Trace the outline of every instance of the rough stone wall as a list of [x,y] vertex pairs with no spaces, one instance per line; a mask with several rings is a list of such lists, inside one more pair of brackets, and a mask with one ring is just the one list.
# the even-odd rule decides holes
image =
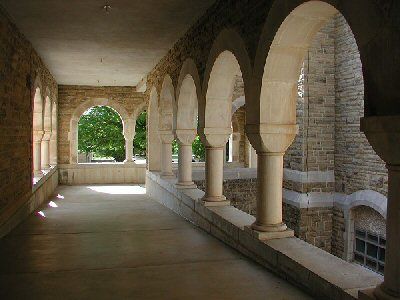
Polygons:
[[344,257],[345,253],[345,241],[344,237],[345,231],[345,219],[343,210],[341,208],[334,206],[332,212],[333,212],[332,225],[332,249],[331,253],[336,256],[342,258],[346,258]]
[[336,192],[341,192],[350,194],[359,190],[370,189],[381,193],[387,196],[387,171],[384,163],[376,154],[368,142],[365,136],[360,130],[360,119],[364,113],[364,91],[362,71],[362,67],[356,42],[350,28],[342,16],[335,16],[336,30],[335,63],[336,106],[335,107],[336,112],[335,131],[335,172]]
[[241,107],[235,112],[233,117],[237,123],[237,128],[234,128],[234,132],[236,132],[240,133],[239,150],[239,156],[238,158],[234,158],[234,162],[236,160],[246,166],[247,158],[248,155],[246,149],[246,141],[245,126],[246,118],[245,107]]
[[381,236],[386,237],[386,222],[383,216],[373,209],[367,206],[358,206],[353,209],[353,217],[356,228],[359,228],[364,230],[370,232],[377,234]]
[[43,97],[47,88],[52,101],[57,101],[57,83],[38,55],[29,41],[23,36],[0,6],[0,135],[0,220],[0,226],[15,213],[17,209],[27,202],[32,194],[32,137],[33,115],[33,98],[37,82]]
[[299,126],[299,132],[294,141],[285,154],[284,161],[284,166],[293,170],[306,171],[320,171],[333,170],[334,166],[334,141],[335,97],[335,87],[334,72],[335,68],[334,53],[334,38],[335,26],[334,19],[325,25],[316,35],[307,53],[299,79],[298,98],[296,109],[297,123]]
[[283,215],[284,221],[287,225],[287,226],[295,231],[295,236],[307,242],[328,252],[331,252],[332,228],[332,208],[329,207],[325,208],[298,208],[285,202],[283,205]]
[[116,102],[124,107],[130,115],[139,107],[146,103],[146,98],[142,93],[136,92],[135,87],[102,87],[80,86],[70,86],[60,85],[58,94],[59,102],[59,122],[58,159],[60,164],[68,164],[70,155],[70,144],[68,138],[68,133],[70,129],[70,122],[76,108],[83,103],[92,99],[107,99],[111,101]]

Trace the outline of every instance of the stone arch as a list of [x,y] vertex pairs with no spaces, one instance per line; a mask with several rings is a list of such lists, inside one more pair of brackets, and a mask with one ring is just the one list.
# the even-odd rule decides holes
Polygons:
[[241,107],[245,105],[245,98],[246,97],[243,96],[239,97],[232,102],[232,117],[236,111]]
[[80,118],[82,114],[90,108],[96,106],[108,106],[114,109],[119,115],[122,121],[125,130],[126,123],[129,122],[129,115],[126,109],[121,105],[114,101],[111,101],[107,99],[98,98],[100,99],[93,99],[86,101],[77,107],[74,112],[71,118],[70,125],[69,137],[70,147],[70,163],[75,165],[78,161],[78,155],[77,157],[78,149],[78,123]]
[[346,209],[350,211],[354,208],[360,206],[367,206],[371,208],[376,211],[386,219],[387,215],[387,198],[380,193],[372,190],[361,190],[346,196]]
[[185,129],[196,130],[197,128],[198,110],[198,100],[200,96],[200,81],[197,69],[195,64],[192,59],[187,59],[183,64],[181,70],[178,81],[177,89],[176,93],[177,105],[177,121],[176,128],[179,130]]
[[[202,96],[199,100],[199,124],[201,128],[207,127],[210,128],[230,128],[231,110],[232,95],[235,76],[240,75],[243,79],[245,96],[247,93],[251,75],[251,63],[244,43],[240,35],[232,29],[223,29],[215,40],[212,47],[207,61],[203,83]],[[222,101],[219,100],[225,99],[219,104],[224,104],[216,110],[215,104]]]
[[173,132],[175,125],[174,115],[175,107],[175,99],[174,94],[175,96],[174,88],[171,77],[168,75],[166,75],[163,81],[160,93],[158,109],[159,111],[159,130],[169,132]]
[[[160,162],[161,154],[161,142],[159,134],[159,125],[158,96],[157,89],[153,86],[150,92],[149,99],[149,104],[147,120],[147,138],[148,136],[147,145],[147,162],[149,171],[161,171],[161,160]],[[151,147],[148,146],[151,145]]]
[[[389,35],[394,34],[388,29],[381,34],[377,33],[382,30],[383,24],[382,15],[378,14],[376,4],[372,1],[363,1],[363,11],[350,1],[339,2],[327,0],[325,1],[294,1],[290,3],[275,1],[270,10],[259,41],[255,58],[251,97],[245,101],[252,103],[252,108],[247,115],[250,124],[256,124],[263,123],[265,119],[269,119],[268,123],[272,123],[282,118],[279,122],[293,122],[293,109],[287,110],[291,113],[281,116],[282,112],[273,116],[267,114],[276,110],[274,106],[278,106],[277,112],[284,111],[283,106],[289,106],[290,98],[295,80],[299,73],[302,58],[315,33],[334,15],[340,12],[349,24],[356,40],[363,66],[365,109],[367,115],[378,113],[376,101],[385,100],[398,103],[398,92],[396,92],[396,84],[394,79],[400,70],[396,70],[393,62],[396,56],[394,44],[386,48],[384,40],[394,39]],[[380,105],[383,110],[388,110],[385,114],[396,114],[389,111],[390,105]],[[376,56],[383,57],[384,61],[378,65],[376,61]],[[396,104],[391,106],[400,113],[400,106]],[[277,105],[280,101],[284,101],[284,105]],[[374,43],[374,47],[367,46]],[[386,82],[383,78],[388,78]],[[278,91],[283,88],[283,92]]]

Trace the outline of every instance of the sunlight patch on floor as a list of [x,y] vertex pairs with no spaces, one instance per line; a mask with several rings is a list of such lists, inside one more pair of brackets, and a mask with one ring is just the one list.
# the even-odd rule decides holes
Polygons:
[[111,194],[114,195],[131,195],[146,194],[146,190],[144,187],[138,186],[134,186],[128,185],[124,186],[118,185],[119,186],[113,185],[109,186],[88,186],[88,188],[94,191],[101,193]]

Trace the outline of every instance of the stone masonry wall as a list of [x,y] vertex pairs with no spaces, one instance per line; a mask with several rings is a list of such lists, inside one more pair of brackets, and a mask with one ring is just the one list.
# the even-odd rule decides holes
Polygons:
[[0,222],[0,226],[6,222],[23,204],[27,202],[32,194],[32,137],[33,115],[33,101],[36,85],[39,87],[43,96],[47,90],[51,101],[57,101],[57,84],[53,77],[30,43],[10,20],[9,15],[0,7],[0,136]]
[[362,71],[362,67],[356,42],[350,28],[342,16],[335,16],[336,27],[335,58],[335,71],[336,103],[335,108],[336,112],[335,131],[335,172],[336,192],[342,192],[348,194],[354,193],[359,190],[369,189],[377,191],[384,195],[387,195],[387,171],[384,163],[376,154],[368,142],[365,136],[360,130],[360,119],[364,113],[364,89]]
[[58,157],[59,163],[64,164],[68,164],[70,155],[70,146],[68,138],[68,133],[70,129],[70,121],[76,108],[83,103],[92,99],[96,99],[101,98],[116,102],[124,107],[130,115],[139,107],[146,103],[146,98],[142,93],[136,92],[135,87],[102,87],[80,86],[71,86],[59,85],[59,124]]
[[[290,204],[284,203],[283,206],[283,213],[284,221],[289,227],[295,231],[295,235],[303,240],[324,250],[330,252],[331,248],[332,218],[332,208],[307,208],[300,209]],[[233,206],[245,212],[255,216],[256,212],[256,205],[257,185],[256,178],[249,179],[240,179],[224,180],[223,187],[224,194]],[[194,182],[200,190],[205,190],[205,180],[198,180]]]

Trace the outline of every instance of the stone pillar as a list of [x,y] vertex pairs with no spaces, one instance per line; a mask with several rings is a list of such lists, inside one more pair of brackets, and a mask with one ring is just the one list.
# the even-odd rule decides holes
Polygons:
[[34,176],[39,176],[42,174],[41,169],[41,143],[44,133],[45,132],[41,131],[34,130],[33,135],[33,166]]
[[57,165],[57,134],[54,132],[52,132],[50,139],[50,164],[54,166],[55,165]]
[[49,169],[50,167],[50,142],[51,132],[49,132],[45,131],[41,143],[41,168],[42,170]]
[[172,171],[172,142],[174,139],[174,135],[170,132],[168,132],[160,131],[160,136],[162,144],[161,145],[161,177],[166,178],[174,178],[175,176],[173,172]]
[[133,141],[135,133],[135,120],[128,119],[123,121],[123,132],[125,140],[125,153],[126,157],[124,161],[124,163],[132,163],[134,162],[133,157]]
[[211,206],[220,205],[229,205],[230,203],[223,194],[223,179],[224,155],[227,141],[232,131],[232,128],[204,128],[201,138],[205,144],[206,152],[206,162],[205,166],[206,168],[205,172],[206,178],[205,191],[205,195],[202,199],[205,205]]
[[278,238],[293,236],[294,234],[292,230],[288,230],[282,219],[282,195],[283,173],[283,155],[292,142],[298,130],[297,125],[285,124],[262,124],[258,125],[246,125],[246,133],[251,143],[257,151],[258,158],[257,173],[257,201],[256,220],[250,227],[257,232],[252,232],[261,239]]
[[178,180],[177,184],[176,184],[178,188],[195,188],[196,186],[192,180],[192,144],[195,138],[196,134],[196,130],[186,129],[177,129],[176,134],[179,141],[178,172]]
[[383,116],[379,117],[367,117],[361,119],[361,129],[365,134],[368,140],[377,154],[386,162],[388,170],[388,188],[386,230],[386,244],[385,259],[384,282],[374,289],[374,294],[377,299],[385,300],[392,299],[400,299],[400,204],[400,116]]

